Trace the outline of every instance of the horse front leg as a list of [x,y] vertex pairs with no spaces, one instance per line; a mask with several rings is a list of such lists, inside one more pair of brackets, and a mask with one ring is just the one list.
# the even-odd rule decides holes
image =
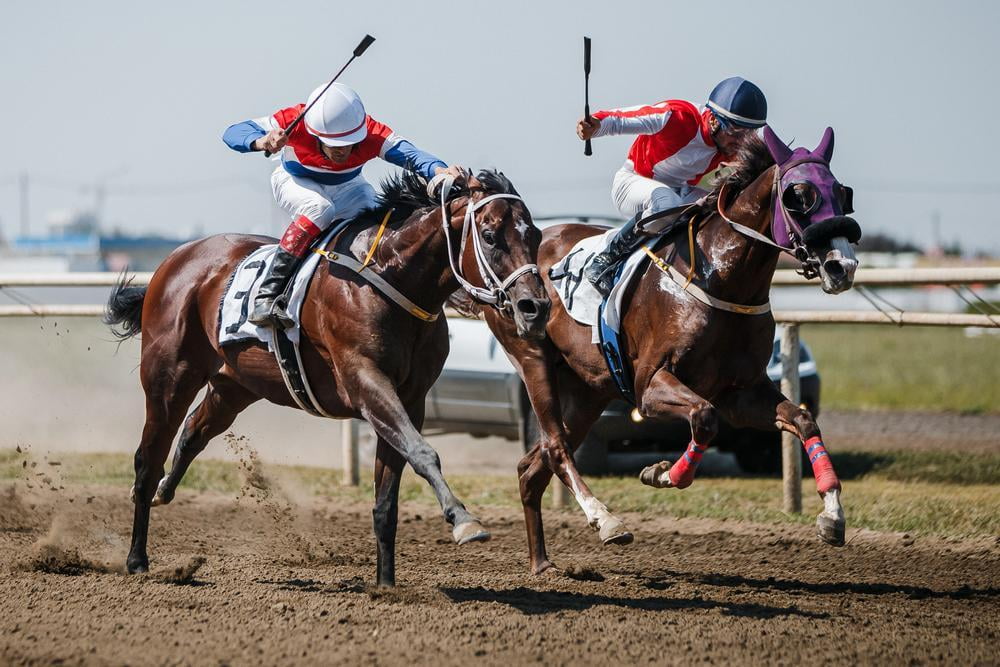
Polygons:
[[704,452],[718,432],[718,416],[713,405],[690,389],[664,368],[660,368],[652,377],[639,399],[639,410],[643,417],[657,419],[680,417],[686,419],[691,427],[692,439],[682,457],[674,464],[664,461],[645,468],[640,474],[640,481],[644,484],[658,488],[686,488],[692,484]]
[[452,527],[453,538],[457,544],[490,540],[490,534],[454,495],[443,476],[439,455],[423,437],[415,426],[390,380],[380,371],[373,369],[357,370],[356,383],[351,389],[352,400],[379,437],[397,451],[416,473],[429,483],[443,511],[444,517]]
[[[521,353],[517,357],[530,402],[539,426],[539,435],[536,454],[534,449],[523,459],[519,469],[522,495],[530,546],[538,542],[543,553],[545,544],[541,541],[540,496],[535,499],[538,483],[543,491],[548,482],[548,478],[536,478],[537,470],[533,467],[532,456],[538,456],[543,464],[571,491],[586,517],[589,525],[596,530],[603,544],[630,544],[634,538],[622,519],[612,514],[605,505],[596,498],[576,468],[572,453],[582,440],[596,416],[589,420],[571,443],[565,429],[562,406],[559,393],[565,389],[557,383],[551,351],[543,349],[538,345],[523,341]],[[579,393],[593,394],[591,390],[580,381],[567,377],[566,395],[571,402]],[[533,568],[537,569],[536,556],[533,549]],[[533,527],[537,523],[538,536],[533,535]]]
[[846,521],[841,502],[841,484],[822,440],[820,430],[810,412],[786,399],[769,380],[765,379],[750,388],[729,391],[718,398],[716,404],[725,417],[735,426],[770,430],[777,429],[792,433],[801,441],[812,466],[818,494],[823,499],[824,508],[817,518],[818,535],[823,541],[835,546],[843,546],[845,542]]
[[377,545],[377,586],[390,587],[395,586],[395,556],[394,552],[398,518],[398,496],[401,477],[405,462],[401,455],[380,437],[377,442],[374,475],[375,505],[373,509],[373,524]]

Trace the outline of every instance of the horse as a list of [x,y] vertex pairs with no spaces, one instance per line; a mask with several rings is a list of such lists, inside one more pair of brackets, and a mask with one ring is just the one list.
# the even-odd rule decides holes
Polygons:
[[[395,585],[395,545],[400,477],[406,463],[431,485],[457,544],[488,540],[491,535],[454,495],[442,474],[438,454],[421,435],[425,397],[441,371],[450,346],[446,319],[438,316],[447,297],[462,286],[510,320],[519,337],[541,338],[550,307],[535,262],[540,235],[512,183],[498,171],[483,171],[458,183],[444,182],[440,202],[431,197],[421,179],[409,173],[387,180],[377,203],[325,246],[327,252],[370,256],[378,274],[426,311],[423,320],[400,308],[355,273],[329,262],[323,262],[312,277],[301,313],[301,354],[303,367],[321,410],[333,417],[366,419],[377,435],[373,524],[377,545],[377,584]],[[235,267],[256,248],[276,241],[264,236],[224,234],[190,242],[173,251],[157,269],[146,288],[130,286],[124,275],[110,295],[105,321],[122,340],[142,333],[140,377],[146,398],[145,424],[135,457],[134,522],[126,569],[131,573],[148,571],[147,537],[151,505],[168,505],[186,470],[211,439],[229,428],[239,413],[261,398],[287,407],[297,407],[274,358],[262,342],[218,345],[219,305]],[[169,474],[163,478],[165,460],[188,407],[207,384],[206,396],[185,421]]]
[[[720,415],[736,426],[791,432],[805,443],[825,508],[817,519],[819,538],[833,545],[843,545],[845,525],[839,483],[812,415],[776,391],[766,374],[776,324],[767,304],[770,285],[781,252],[793,253],[807,277],[820,276],[824,292],[837,293],[851,288],[857,263],[851,245],[860,239],[860,226],[851,218],[853,191],[835,180],[829,166],[833,148],[833,130],[828,127],[816,150],[790,149],[767,127],[763,137],[750,135],[714,191],[687,211],[689,223],[648,252],[652,257],[623,299],[622,356],[631,373],[636,408],[643,419],[682,417],[689,422],[693,438],[686,452],[673,466],[665,461],[645,469],[639,479],[650,486],[684,488],[691,484],[700,457],[717,433]],[[621,395],[598,345],[593,343],[591,328],[574,321],[561,306],[552,309],[543,341],[519,339],[510,324],[489,311],[468,303],[457,293],[452,304],[479,312],[517,366],[539,425],[537,439],[517,467],[528,541],[530,570],[538,575],[552,567],[545,546],[540,501],[553,473],[569,488],[604,543],[627,543],[632,540],[623,523],[596,499],[577,471],[571,456],[609,401]],[[569,224],[545,228],[538,256],[550,301],[561,304],[548,271],[582,239],[605,231],[593,225]]]

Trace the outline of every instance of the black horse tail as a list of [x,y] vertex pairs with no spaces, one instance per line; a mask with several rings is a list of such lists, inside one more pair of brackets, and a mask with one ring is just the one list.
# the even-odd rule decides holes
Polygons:
[[102,321],[111,328],[112,335],[122,341],[137,335],[141,332],[141,320],[143,304],[146,292],[146,287],[131,286],[131,279],[123,272],[111,292]]

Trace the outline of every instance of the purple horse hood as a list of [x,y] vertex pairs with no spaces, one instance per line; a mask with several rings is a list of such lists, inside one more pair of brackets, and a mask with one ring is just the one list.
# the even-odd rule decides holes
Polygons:
[[[772,226],[772,235],[775,243],[790,250],[796,242],[792,235],[802,240],[803,229],[814,223],[844,215],[842,196],[837,190],[841,187],[829,168],[834,146],[834,130],[827,126],[819,145],[812,152],[803,147],[791,149],[780,139],[769,126],[764,126],[763,139],[778,168]],[[784,205],[784,193],[788,188],[800,183],[808,183],[814,188],[818,196],[818,205],[797,219]]]

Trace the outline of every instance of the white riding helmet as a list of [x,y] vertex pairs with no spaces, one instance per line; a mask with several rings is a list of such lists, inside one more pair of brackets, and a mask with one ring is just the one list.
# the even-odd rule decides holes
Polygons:
[[[344,84],[333,83],[318,102],[306,113],[304,121],[307,131],[326,145],[334,147],[353,145],[363,140],[367,135],[366,112],[361,99],[354,90]],[[319,96],[324,86],[320,86],[314,90],[308,99],[307,106]]]

